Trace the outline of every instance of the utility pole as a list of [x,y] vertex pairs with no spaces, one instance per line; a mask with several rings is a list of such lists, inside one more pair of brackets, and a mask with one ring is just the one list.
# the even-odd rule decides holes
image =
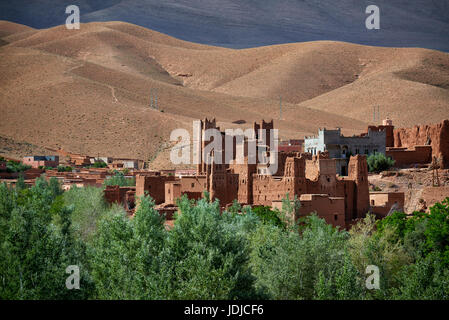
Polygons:
[[157,102],[157,89],[155,88],[151,88],[150,91],[150,108],[156,109],[156,110],[158,109]]
[[380,122],[380,106],[377,106],[377,110],[375,105],[374,107],[373,105],[373,121],[375,125],[376,123],[376,118],[378,122],[379,120]]
[[380,120],[380,106],[377,106],[378,110],[377,108],[377,121],[379,124]]
[[283,97],[279,96],[280,109],[279,114],[279,120],[283,119],[282,118],[282,98]]

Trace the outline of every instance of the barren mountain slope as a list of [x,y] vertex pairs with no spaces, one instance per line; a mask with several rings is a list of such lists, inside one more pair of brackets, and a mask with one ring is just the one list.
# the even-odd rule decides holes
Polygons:
[[[75,4],[80,8],[81,22],[110,21],[124,21],[192,42],[235,48],[246,48],[278,44],[322,40],[331,40],[378,46],[401,47],[419,47],[449,51],[448,35],[449,31],[449,0],[375,0],[217,0],[76,0],[15,0],[13,1],[0,1],[0,20],[8,20],[38,28],[48,28],[63,24],[67,16],[65,10],[67,6]],[[379,30],[367,30],[364,23],[367,18],[366,7],[374,4],[380,8],[381,21]]]
[[[314,133],[320,127],[341,127],[344,133],[351,134],[364,130],[369,121],[373,102],[389,110],[390,117],[397,123],[412,125],[422,120],[420,114],[423,103],[437,121],[449,115],[449,101],[447,93],[448,55],[431,50],[375,48],[336,42],[312,42],[236,50],[188,43],[144,28],[121,22],[92,23],[82,24],[80,30],[68,30],[63,26],[40,30],[21,28],[7,22],[0,22],[6,31],[1,39],[7,43],[0,47],[0,107],[1,113],[0,134],[41,146],[60,147],[75,152],[147,159],[157,155],[167,160],[169,133],[175,128],[191,128],[193,119],[216,117],[221,128],[236,127],[232,122],[243,119],[247,122],[273,119],[281,137],[301,138],[305,134]],[[159,110],[149,109],[151,89],[157,89]],[[279,98],[282,94],[282,114],[280,119]],[[407,105],[407,112],[396,109],[403,104]],[[425,75],[430,69],[437,77]],[[380,86],[373,87],[374,81],[382,81]],[[366,94],[375,91],[372,97]]]

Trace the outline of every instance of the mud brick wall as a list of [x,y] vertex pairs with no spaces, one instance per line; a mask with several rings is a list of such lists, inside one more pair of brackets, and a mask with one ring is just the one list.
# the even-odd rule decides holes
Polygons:
[[394,147],[404,147],[411,148],[415,146],[426,145],[430,145],[432,148],[432,155],[440,158],[444,168],[449,168],[449,120],[444,120],[440,123],[436,124],[415,126],[412,128],[400,128],[394,130]]

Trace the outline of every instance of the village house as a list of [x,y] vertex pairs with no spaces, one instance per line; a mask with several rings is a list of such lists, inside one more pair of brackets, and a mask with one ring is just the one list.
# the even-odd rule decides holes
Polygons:
[[307,136],[304,140],[304,150],[310,154],[315,155],[319,152],[329,151],[329,157],[336,160],[337,169],[337,173],[342,176],[348,175],[348,165],[350,156],[361,154],[368,155],[379,152],[385,154],[386,152],[386,146],[387,136],[392,136],[393,128],[392,124],[378,127],[374,126],[369,126],[367,132],[360,135],[349,136],[343,136],[339,127],[337,130],[320,129],[317,136]]
[[[264,164],[249,164],[245,153],[245,163],[215,163],[215,155],[213,151],[209,154],[203,155],[201,163],[197,167],[197,175],[183,176],[170,176],[156,173],[136,174],[136,196],[141,196],[147,193],[152,197],[159,206],[173,209],[177,200],[184,194],[191,199],[201,198],[204,191],[208,191],[211,199],[219,199],[222,209],[236,200],[242,205],[279,207],[279,203],[289,195],[290,199],[297,195],[303,205],[297,214],[297,217],[309,214],[314,211],[321,217],[335,226],[344,227],[355,219],[362,218],[369,212],[370,204],[368,181],[368,171],[365,155],[354,155],[348,159],[348,175],[343,177],[337,174],[337,160],[330,158],[328,152],[319,152],[315,155],[296,152],[279,152],[278,157],[278,165],[277,172],[271,176],[264,173]],[[253,124],[254,129],[273,129],[273,122],[262,122]],[[215,126],[215,122],[205,119],[202,123],[202,130]],[[200,152],[204,152],[207,143],[203,142]]]
[[22,159],[23,164],[31,166],[32,168],[47,167],[57,167],[59,164],[59,156],[27,156]]

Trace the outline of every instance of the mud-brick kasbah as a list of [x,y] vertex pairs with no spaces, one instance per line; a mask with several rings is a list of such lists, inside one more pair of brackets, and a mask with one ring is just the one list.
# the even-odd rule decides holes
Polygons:
[[[244,164],[219,164],[214,161],[214,153],[203,154],[208,142],[202,141],[200,150],[202,160],[210,158],[197,165],[196,170],[180,170],[170,174],[158,171],[152,172],[140,172],[136,174],[135,196],[150,195],[154,200],[160,213],[171,219],[177,210],[176,201],[184,194],[190,199],[200,199],[207,190],[211,199],[219,199],[223,210],[236,199],[241,205],[264,206],[281,209],[284,198],[292,199],[296,195],[301,205],[292,220],[315,212],[333,226],[348,227],[358,219],[365,217],[368,212],[375,214],[377,218],[382,218],[395,210],[403,210],[405,198],[403,192],[370,192],[368,178],[367,154],[348,153],[331,157],[329,150],[306,152],[300,149],[282,149],[282,146],[298,146],[298,139],[291,142],[280,142],[277,173],[270,175],[266,174],[267,165],[248,163],[246,153]],[[338,146],[343,150],[348,147],[355,141],[361,151],[376,148],[395,160],[398,167],[422,167],[429,166],[434,158],[439,160],[440,168],[449,168],[449,119],[434,125],[423,125],[408,129],[395,129],[391,120],[387,119],[379,126],[370,126],[358,136],[346,137],[346,145]],[[126,207],[135,207],[127,198],[134,197],[132,188],[110,187],[104,191],[111,200],[124,203]],[[263,121],[252,124],[257,140],[259,129],[274,129],[273,121]],[[215,120],[204,119],[201,123],[201,129],[218,128]],[[347,167],[346,175],[337,174],[337,165],[345,162]],[[371,141],[370,136],[371,132],[381,133],[382,141]],[[223,150],[225,147],[225,133],[221,132]],[[234,138],[232,149],[236,150]],[[329,144],[329,148],[335,148],[334,144]]]
[[[74,184],[81,186],[89,185],[100,186],[112,169],[119,170],[126,168],[127,175],[135,177],[136,185],[131,187],[107,186],[104,191],[105,199],[111,203],[116,202],[122,204],[130,215],[134,214],[140,196],[147,194],[153,198],[158,212],[165,217],[172,226],[174,213],[178,210],[176,204],[178,199],[185,195],[190,199],[198,199],[204,196],[204,191],[208,192],[211,199],[218,199],[223,210],[236,200],[243,206],[268,206],[281,210],[283,202],[287,197],[292,200],[296,196],[300,203],[299,209],[289,218],[296,219],[314,212],[332,225],[347,228],[370,212],[380,219],[395,211],[404,211],[405,193],[400,191],[381,192],[370,189],[367,155],[380,151],[395,161],[395,169],[411,170],[418,168],[435,168],[447,176],[445,185],[438,190],[445,197],[449,196],[449,169],[449,147],[449,120],[434,124],[416,126],[412,128],[395,128],[391,119],[385,119],[381,125],[367,127],[367,131],[353,136],[343,136],[340,131],[321,128],[316,136],[280,142],[277,155],[277,171],[273,174],[267,174],[267,166],[258,161],[254,164],[248,163],[248,139],[243,137],[244,163],[216,161],[214,151],[205,154],[209,142],[201,141],[199,151],[202,161],[195,168],[155,171],[143,168],[143,161],[130,159],[97,158],[55,150],[61,155],[70,157],[73,172],[60,172],[49,170],[45,173],[47,178],[54,177],[61,179],[64,188],[68,189]],[[226,141],[231,141],[235,157],[237,139],[227,139],[225,134],[217,125],[215,120],[204,119],[201,123],[201,131],[215,127],[221,134],[223,152]],[[260,128],[269,133],[274,127],[273,121],[262,121],[253,123],[256,143],[260,144]],[[36,166],[44,161],[57,162],[58,156],[49,157],[25,157],[23,162]],[[86,165],[100,161],[107,162],[108,168],[85,168]],[[34,167],[29,175],[31,179],[40,175]],[[266,143],[267,151],[272,152]]]

